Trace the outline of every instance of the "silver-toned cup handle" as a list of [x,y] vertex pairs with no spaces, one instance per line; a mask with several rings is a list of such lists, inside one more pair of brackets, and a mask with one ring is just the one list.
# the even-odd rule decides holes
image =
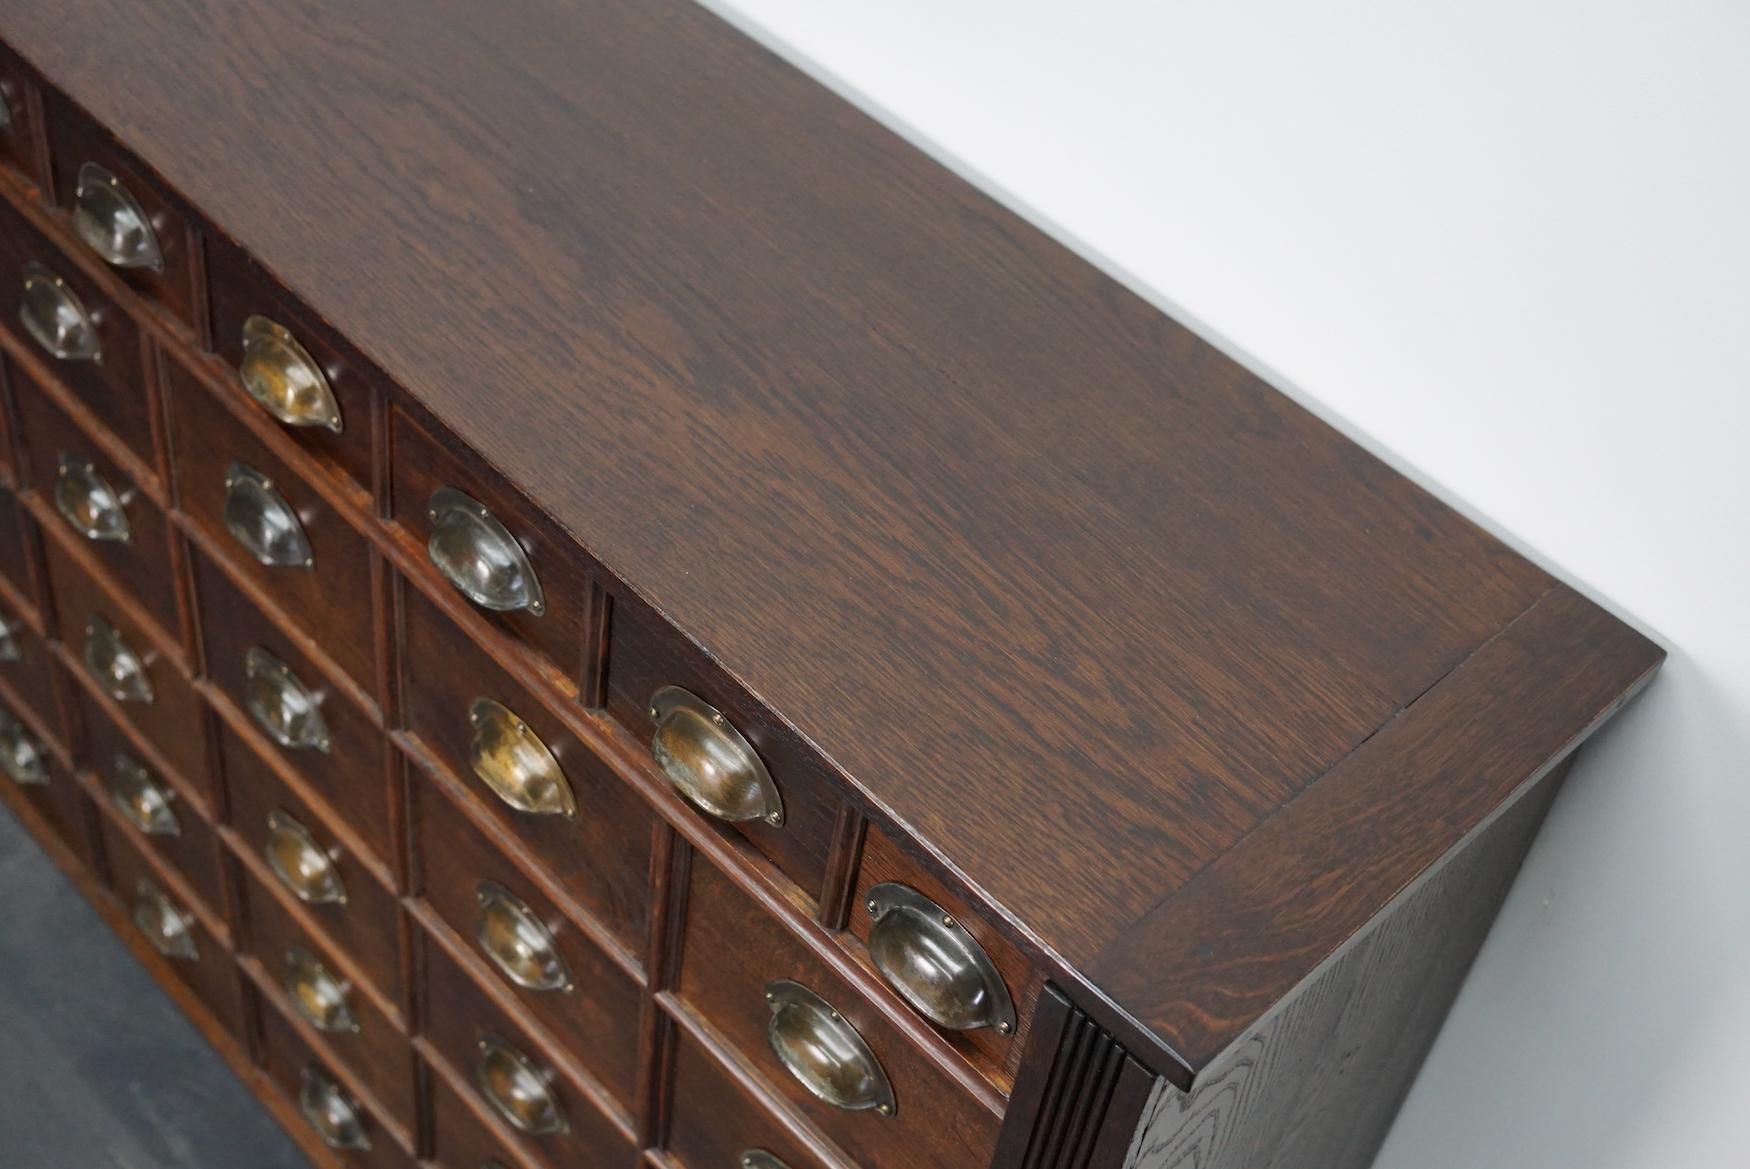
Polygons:
[[449,583],[479,607],[493,612],[524,611],[539,617],[545,610],[543,590],[522,546],[483,504],[457,489],[445,486],[434,491],[429,504],[431,529],[427,556]]
[[150,881],[142,878],[137,882],[135,902],[131,916],[134,923],[157,952],[169,958],[191,961],[197,960],[199,955],[194,936],[192,915],[178,906],[167,894]]
[[994,1029],[1005,1036],[1014,1030],[1015,1014],[1011,994],[987,953],[954,916],[916,890],[899,883],[881,883],[869,889],[864,904],[872,922],[868,951],[881,976],[915,1009],[940,1027],[951,1030]]
[[99,472],[88,458],[69,452],[61,452],[58,462],[54,499],[57,511],[74,530],[93,542],[125,543],[131,539],[131,526],[126,509],[135,494],[132,486],[119,491]]
[[83,657],[86,666],[112,699],[124,703],[152,704],[156,699],[149,672],[154,656],[150,651],[143,655],[135,651],[112,624],[100,614],[91,614],[86,624]]
[[245,660],[246,682],[245,705],[255,722],[280,746],[289,749],[310,749],[326,754],[332,750],[332,737],[321,712],[322,697],[310,690],[280,659],[258,645],[247,652]]
[[98,320],[81,299],[64,281],[41,263],[33,261],[24,265],[22,294],[19,306],[19,318],[26,331],[41,348],[57,359],[72,362],[102,362],[102,348]]
[[496,882],[484,879],[477,887],[476,895],[480,910],[476,926],[476,940],[481,949],[505,977],[518,986],[537,991],[571,991],[574,986],[569,968],[558,948],[551,930],[526,903]]
[[112,266],[123,269],[164,270],[164,257],[155,228],[149,216],[134,197],[109,170],[94,162],[85,162],[78,171],[72,219],[75,231],[90,248]]
[[347,891],[336,862],[336,854],[322,845],[302,822],[281,810],[273,810],[267,818],[268,834],[263,855],[273,875],[299,900],[309,904],[345,905],[347,901]]
[[365,1151],[372,1147],[360,1107],[334,1078],[313,1062],[303,1069],[299,1101],[300,1112],[326,1146],[338,1150]]
[[569,1129],[568,1120],[550,1084],[550,1075],[502,1037],[489,1034],[480,1037],[475,1068],[475,1085],[492,1110],[518,1131],[535,1136],[563,1133]]
[[300,518],[266,475],[238,461],[230,466],[225,477],[226,499],[222,518],[227,531],[256,561],[267,567],[313,568],[313,552]]
[[358,1033],[360,1026],[349,1000],[351,987],[348,982],[332,974],[316,956],[301,946],[293,945],[285,953],[286,973],[283,986],[299,1016],[320,1031],[339,1034]]
[[144,766],[125,752],[118,752],[114,757],[110,794],[113,803],[126,819],[143,834],[151,836],[175,837],[180,835],[180,823],[173,807],[174,791],[158,783]]
[[764,994],[771,1013],[767,1034],[769,1046],[785,1069],[810,1095],[833,1107],[850,1112],[873,1111],[884,1116],[893,1116],[897,1106],[892,1086],[884,1068],[858,1032],[832,1006],[809,988],[790,980],[778,980],[768,984]]
[[785,810],[779,791],[756,751],[723,714],[691,692],[676,686],[663,686],[652,695],[647,711],[655,724],[650,750],[656,763],[680,794],[696,807],[715,818],[733,822],[760,820],[775,827],[784,824]]
[[0,766],[15,783],[25,786],[42,786],[49,783],[50,775],[43,748],[21,722],[6,711],[0,708]]

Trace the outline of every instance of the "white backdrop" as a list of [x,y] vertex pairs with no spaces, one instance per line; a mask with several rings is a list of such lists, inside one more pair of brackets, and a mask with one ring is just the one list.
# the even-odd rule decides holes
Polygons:
[[1750,1164],[1750,438],[1750,6],[1739,0],[1468,0],[1457,4],[1215,0],[711,0],[716,7],[1224,346],[1365,444],[1667,644],[1673,656],[1651,691],[1589,748],[1550,820],[1381,1158],[1380,1169],[1732,1169]]

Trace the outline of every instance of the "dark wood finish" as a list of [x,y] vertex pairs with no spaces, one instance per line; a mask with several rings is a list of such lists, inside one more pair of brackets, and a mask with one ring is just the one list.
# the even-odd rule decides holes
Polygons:
[[[445,1169],[479,1169],[495,1161],[508,1169],[543,1169],[543,1163],[535,1161],[520,1142],[457,1075],[438,1059],[429,1062],[430,1110],[433,1122],[432,1163]],[[610,1165],[616,1162],[604,1160],[601,1164]]]
[[0,45],[0,103],[4,103],[8,117],[0,120],[7,123],[0,131],[0,165],[13,172],[7,178],[37,185],[46,181],[46,146],[43,133],[39,91],[20,61],[4,45]]
[[839,1169],[847,1163],[804,1121],[712,1048],[708,1034],[696,1028],[684,1028],[676,1044],[673,1075],[673,1116],[665,1145],[671,1163],[690,1169],[715,1169],[738,1166],[743,1151],[758,1148],[778,1156],[790,1169]]
[[0,488],[0,577],[21,597],[33,597],[36,591],[35,582],[31,577],[31,566],[39,559],[34,553],[35,536],[29,529],[29,517],[13,491],[8,488]]
[[[685,950],[676,994],[683,1004],[725,1037],[739,1058],[756,1068],[772,1087],[855,1159],[870,1166],[892,1169],[919,1163],[977,1166],[988,1162],[997,1131],[998,1110],[977,1097],[896,1026],[892,1002],[880,1005],[824,962],[773,916],[763,911],[712,865],[694,864],[687,904]],[[794,979],[826,999],[861,1036],[884,1067],[894,1089],[898,1109],[894,1116],[842,1112],[815,1099],[785,1070],[766,1041],[770,1014],[763,994],[767,983],[779,978]]]
[[8,775],[0,773],[0,787],[10,790],[17,802],[32,807],[44,825],[86,865],[94,865],[100,853],[94,846],[94,828],[86,796],[75,779],[72,767],[60,748],[45,734],[38,715],[15,695],[4,681],[0,681],[0,717],[16,717],[36,741],[44,746],[43,759],[49,777],[44,784],[18,784]]
[[0,680],[15,698],[17,706],[30,711],[42,733],[63,753],[67,752],[68,735],[56,700],[56,684],[53,673],[53,655],[43,639],[36,614],[6,602],[6,598],[0,596],[0,624],[4,625],[17,655],[16,660],[0,661]]
[[[484,812],[557,879],[567,899],[593,917],[630,951],[641,951],[649,914],[649,854],[653,816],[648,806],[577,738],[569,727],[413,588],[405,588],[404,605],[402,702],[405,724],[421,746],[454,777],[460,777],[476,809]],[[474,732],[468,713],[481,696],[499,702],[522,719],[552,752],[573,790],[578,808],[575,818],[525,813],[504,804],[473,772],[468,753]]]

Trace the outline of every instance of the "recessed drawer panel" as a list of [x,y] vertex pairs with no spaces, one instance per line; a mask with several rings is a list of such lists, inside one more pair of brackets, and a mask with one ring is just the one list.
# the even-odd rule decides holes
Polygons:
[[100,584],[69,543],[78,538],[50,531],[43,539],[59,638],[70,652],[81,659],[80,680],[85,690],[100,695],[99,704],[114,718],[122,719],[142,733],[179,775],[207,793],[212,791],[204,708],[179,660],[180,653],[155,626],[135,619],[106,584]]
[[0,574],[22,597],[35,599],[36,587],[31,577],[30,562],[35,556],[35,539],[28,514],[12,490],[0,486]]
[[285,1007],[299,1013],[307,1025],[319,1032],[336,1058],[344,1063],[394,1120],[411,1131],[415,1116],[414,1070],[410,1040],[373,995],[359,985],[352,958],[301,926],[283,903],[283,895],[265,884],[250,866],[242,883],[245,903],[246,937],[244,946],[283,993]]
[[264,1070],[334,1156],[336,1163],[359,1169],[417,1169],[414,1157],[399,1143],[401,1138],[351,1092],[340,1075],[314,1051],[272,1000],[263,1002],[259,1012],[261,1036],[260,1062]]
[[[521,1146],[517,1137],[490,1111],[473,1088],[465,1083],[458,1072],[433,1062],[429,1071],[431,1120],[433,1131],[433,1163],[443,1169],[536,1169],[537,1163]],[[602,1160],[601,1165],[630,1164],[629,1155],[623,1155],[620,1161]]]
[[214,349],[233,372],[233,391],[270,417],[335,475],[367,494],[374,491],[373,434],[379,375],[235,246],[217,238],[208,241]]
[[57,202],[68,216],[75,235],[117,275],[191,327],[195,321],[196,258],[190,244],[187,214],[129,152],[119,146],[82,111],[53,90],[44,95]]
[[232,826],[252,854],[260,859],[277,884],[306,907],[310,921],[327,935],[392,1001],[403,1003],[397,901],[379,876],[379,867],[362,859],[328,818],[291,790],[255,752],[226,726],[221,733],[221,750],[229,795]]
[[318,492],[285,465],[173,357],[164,362],[180,505],[214,541],[231,553],[231,563],[257,585],[305,632],[314,638],[361,687],[373,692],[376,682],[370,551],[366,538],[339,517]]
[[744,1165],[751,1169],[770,1169],[770,1163],[746,1162],[744,1156],[763,1152],[789,1169],[828,1169],[828,1162],[820,1158],[805,1140],[795,1119],[781,1115],[747,1084],[744,1073],[734,1073],[683,1028],[677,1035],[673,1061],[672,1113],[667,1151],[684,1169],[735,1169]]
[[30,97],[35,86],[22,65],[11,52],[0,46],[0,167],[12,173],[8,177],[24,180],[32,184],[40,183],[45,171],[37,110]]
[[398,408],[393,414],[393,472],[391,509],[394,521],[412,535],[431,574],[468,599],[474,611],[544,658],[544,666],[574,694],[585,656],[590,567],[585,553],[519,495],[448,439],[441,439]]
[[[905,1169],[918,1163],[968,1169],[989,1164],[999,1119],[903,1034],[871,999],[829,969],[791,930],[710,864],[697,859],[692,867],[679,986],[680,997],[712,1026],[784,1096],[857,1160],[877,1169]],[[781,1051],[797,1066],[829,1070],[832,1078],[809,1081],[789,1070]],[[806,1054],[823,1049],[836,1052],[830,1068]]]
[[0,675],[18,702],[27,707],[50,736],[64,745],[68,742],[56,697],[51,653],[45,642],[22,614],[12,612],[4,601],[0,601]]
[[57,526],[84,545],[120,585],[136,598],[166,632],[174,635],[181,628],[171,560],[169,525],[164,513],[139,487],[120,464],[110,457],[44,392],[14,367],[12,375],[16,413],[25,463],[23,478],[55,510]]
[[565,728],[563,723],[493,662],[414,587],[405,586],[405,650],[403,708],[407,726],[450,772],[465,779],[469,793],[561,884],[565,892],[634,953],[641,953],[648,912],[649,862],[654,813],[641,798]]
[[[380,860],[394,856],[389,830],[389,782],[385,771],[387,742],[377,723],[294,640],[258,610],[210,559],[196,556],[196,589],[205,643],[207,675],[250,720],[262,747],[276,754],[360,833]],[[368,595],[350,600],[368,606]]]
[[153,765],[88,694],[80,693],[83,740],[80,747],[84,767],[99,784],[108,808],[134,843],[180,874],[203,904],[216,915],[223,916],[225,900],[220,843],[185,779],[167,774]]
[[620,1128],[601,1111],[585,1085],[546,1051],[512,1014],[495,1004],[434,936],[425,934],[426,1036],[439,1055],[463,1076],[478,1099],[517,1136],[517,1142],[558,1165],[616,1164],[627,1158],[631,1150]]
[[73,776],[45,740],[40,726],[33,723],[30,717],[0,702],[0,781],[20,793],[47,820],[56,833],[87,865],[93,862],[87,798]]
[[100,817],[103,851],[108,863],[111,888],[129,913],[137,932],[164,958],[180,980],[202,1000],[234,1035],[242,1036],[244,1011],[239,975],[228,947],[214,931],[211,918],[187,902],[163,870],[153,865],[112,819]]
[[632,1100],[641,994],[638,982],[560,911],[471,822],[445,788],[448,784],[421,770],[410,786],[416,800],[413,818],[418,825],[418,879],[421,896],[458,937],[464,939],[489,966],[505,992],[513,996],[625,1106]]
[[144,376],[139,333],[133,321],[86,273],[4,201],[0,199],[0,306],[0,323],[12,331],[95,416],[149,466],[156,467],[151,404]]
[[[707,820],[736,828],[812,897],[819,894],[841,801],[821,759],[695,647],[637,601],[616,598],[612,616],[608,684],[608,710],[651,748],[660,768]],[[705,756],[739,759],[736,768],[711,768],[712,782],[704,781],[690,764]]]

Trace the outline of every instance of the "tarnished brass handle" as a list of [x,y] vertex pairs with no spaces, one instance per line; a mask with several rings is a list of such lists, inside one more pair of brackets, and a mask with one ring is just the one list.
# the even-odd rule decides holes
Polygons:
[[740,1155],[739,1162],[741,1169],[789,1169],[789,1166],[775,1155],[763,1149],[747,1149]]
[[265,317],[253,314],[244,323],[242,338],[243,352],[238,372],[247,394],[279,421],[293,427],[322,427],[339,434],[343,428],[342,414],[325,371],[288,330]]
[[651,748],[656,763],[684,798],[711,816],[728,821],[762,820],[775,826],[785,822],[782,799],[762,760],[743,736],[721,713],[687,690],[674,686],[663,686],[650,698],[649,713],[655,724]]
[[85,162],[78,171],[72,221],[76,232],[87,245],[108,263],[116,268],[161,271],[164,266],[163,253],[150,218],[134,197],[109,170],[94,162]]
[[86,625],[83,652],[83,659],[88,669],[102,685],[111,698],[124,703],[152,704],[156,697],[148,672],[151,656],[143,656],[132,649],[116,628],[103,615],[91,614]]
[[987,953],[954,917],[916,890],[898,883],[883,883],[870,888],[864,903],[872,922],[869,944],[871,958],[884,979],[919,1012],[942,1028],[957,1030],[993,1028],[1005,1036],[1014,1030],[1014,1008],[1010,993]]
[[277,879],[301,901],[312,904],[345,904],[348,896],[335,862],[335,855],[320,845],[308,828],[289,814],[276,810],[268,814],[268,836],[264,850],[264,858]]
[[42,747],[25,727],[7,711],[0,710],[0,765],[16,784],[30,786],[39,786],[48,784],[50,776]]
[[570,972],[549,929],[527,904],[496,882],[482,880],[476,889],[480,910],[475,937],[482,950],[502,973],[515,984],[536,991],[571,991],[574,985]]
[[192,961],[197,960],[199,956],[192,928],[193,918],[152,882],[143,878],[137,882],[135,903],[132,912],[132,920],[157,952],[167,957]]
[[280,746],[290,749],[309,749],[328,754],[333,741],[320,709],[322,699],[303,684],[286,665],[264,648],[258,646],[250,648],[245,657],[246,681],[245,706],[259,726]]
[[222,518],[227,531],[257,562],[270,567],[293,567],[307,569],[313,568],[312,548],[298,515],[280,494],[269,477],[239,461],[231,465],[225,474],[226,499]]
[[58,360],[96,363],[101,361],[102,351],[97,321],[78,295],[50,270],[40,263],[32,261],[25,265],[23,271],[23,291],[19,307],[19,318],[27,332],[40,347]]
[[318,1065],[311,1063],[303,1068],[299,1102],[300,1112],[326,1146],[338,1150],[370,1150],[371,1144],[360,1107],[334,1078]]
[[428,557],[450,584],[481,608],[493,611],[525,611],[537,617],[545,612],[542,588],[522,546],[484,505],[454,487],[438,487],[428,503],[432,529],[428,544]]
[[474,1073],[475,1082],[485,1100],[505,1121],[521,1132],[538,1136],[566,1132],[568,1121],[550,1085],[548,1074],[508,1041],[496,1035],[488,1034],[480,1037]]
[[519,717],[498,702],[482,697],[475,700],[468,715],[473,731],[468,752],[473,772],[507,805],[525,813],[576,817],[577,807],[574,793],[561,767],[543,741]]
[[117,491],[86,457],[63,451],[59,457],[54,497],[57,511],[73,529],[93,542],[127,542],[131,536],[131,527],[126,510],[133,490]]
[[283,985],[297,1013],[318,1030],[330,1033],[357,1033],[360,1027],[349,1001],[350,984],[330,973],[321,961],[309,951],[300,946],[291,946],[285,954],[286,972]]
[[778,980],[768,984],[764,993],[771,1015],[767,1035],[770,1048],[793,1078],[814,1097],[843,1111],[873,1111],[888,1117],[897,1111],[893,1089],[883,1067],[857,1031],[831,1005],[808,988],[789,980]]
[[22,655],[17,635],[22,626],[22,622],[0,617],[0,664],[11,664],[21,661]]
[[174,837],[180,835],[180,823],[172,805],[175,795],[172,790],[159,784],[145,767],[126,753],[118,752],[114,758],[110,794],[113,803],[126,819],[145,835]]

